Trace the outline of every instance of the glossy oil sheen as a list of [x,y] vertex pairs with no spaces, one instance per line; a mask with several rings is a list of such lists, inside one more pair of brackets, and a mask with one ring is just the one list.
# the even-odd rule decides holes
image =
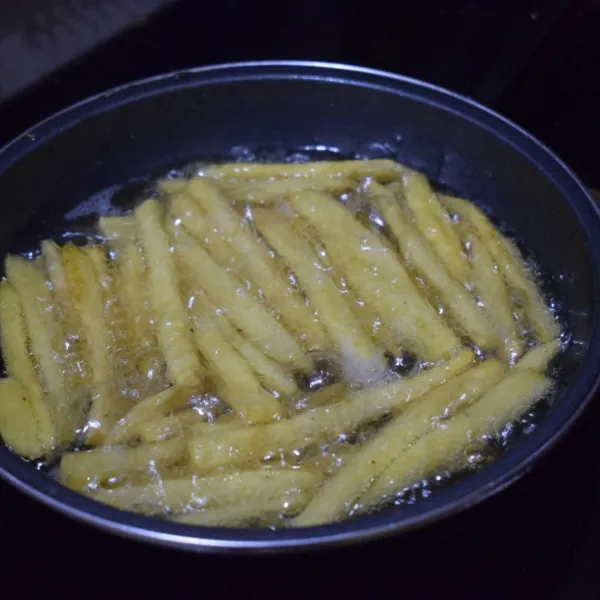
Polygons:
[[220,67],[164,76],[120,88],[69,109],[34,128],[0,153],[0,253],[29,248],[61,222],[65,213],[98,191],[137,180],[143,183],[174,166],[200,159],[226,155],[233,146],[293,148],[320,147],[339,149],[342,153],[376,155],[378,146],[387,154],[392,146],[396,159],[424,172],[440,187],[486,207],[532,249],[545,273],[553,273],[552,295],[561,299],[567,329],[573,340],[562,359],[559,397],[538,428],[523,438],[491,466],[415,504],[339,524],[283,532],[192,528],[116,511],[65,489],[2,447],[0,451],[0,473],[25,491],[65,513],[120,534],[185,548],[260,550],[356,541],[418,526],[472,505],[516,480],[566,430],[592,395],[600,366],[600,335],[597,322],[600,257],[600,223],[594,205],[574,176],[549,151],[510,123],[467,100],[419,82],[369,70],[317,64],[265,63]]

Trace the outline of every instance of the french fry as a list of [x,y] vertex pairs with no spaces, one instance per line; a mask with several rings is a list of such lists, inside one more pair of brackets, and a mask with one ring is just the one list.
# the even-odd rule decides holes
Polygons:
[[337,349],[341,352],[347,370],[346,377],[354,378],[363,383],[380,379],[384,370],[381,353],[370,338],[364,332],[329,275],[324,270],[308,243],[304,240],[280,217],[271,211],[263,209],[255,209],[253,214],[255,223],[268,242],[287,263],[298,278],[302,287]]
[[174,241],[177,256],[193,278],[195,282],[200,285],[213,303],[226,312],[228,318],[268,355],[275,360],[283,364],[306,370],[310,369],[311,363],[293,336],[252,296],[246,291],[236,279],[218,265],[196,241],[184,231],[179,231]]
[[302,295],[292,288],[275,266],[265,247],[259,243],[250,231],[248,225],[229,204],[227,197],[211,182],[196,178],[187,185],[186,191],[203,210],[210,225],[210,229],[216,233],[219,238],[224,238],[237,254],[239,266],[246,272],[244,279],[251,279],[264,294],[269,302],[278,312],[282,320],[290,329],[303,338],[308,349],[320,350],[326,348],[326,339],[323,329],[305,303]]
[[162,469],[185,463],[187,459],[187,444],[183,438],[172,438],[172,439],[153,444],[142,444],[135,447],[126,447],[102,446],[93,450],[65,453],[61,459],[59,476],[62,483],[75,490],[84,490],[89,487],[93,487],[113,479],[120,479],[142,474],[152,474]]
[[459,236],[454,229],[448,214],[433,191],[426,177],[416,171],[406,172],[403,178],[404,197],[414,219],[417,227],[423,237],[427,240],[446,268],[449,274],[462,284],[469,282],[471,278],[471,274],[468,260]]
[[50,240],[44,240],[41,244],[42,255],[47,273],[50,281],[53,292],[58,301],[66,304],[67,298],[67,288],[66,279],[63,266],[62,266],[60,250],[56,244]]
[[209,313],[205,311],[201,300],[197,301],[198,296],[203,294],[192,296],[188,305],[194,338],[197,346],[208,365],[218,376],[226,391],[226,400],[242,419],[251,423],[272,421],[280,415],[282,407],[275,397],[262,388],[257,378],[251,368],[227,340]]
[[173,521],[192,526],[214,527],[227,526],[232,527],[245,525],[250,521],[258,520],[280,516],[287,517],[299,513],[310,500],[311,494],[301,490],[291,490],[279,496],[265,501],[261,494],[256,499],[246,496],[243,503],[236,505],[230,505],[208,508],[198,511],[184,513],[174,516]]
[[291,196],[291,201],[298,212],[317,229],[325,244],[328,253],[333,262],[343,272],[352,288],[381,315],[384,321],[398,333],[409,346],[419,354],[425,352],[428,357],[439,358],[446,356],[460,345],[460,341],[435,311],[421,296],[395,253],[355,219],[339,204],[330,197],[322,194],[304,193]]
[[[40,454],[48,454],[53,448],[55,444],[55,427],[49,404],[43,395],[41,386],[39,382],[27,348],[27,338],[21,308],[21,304],[17,293],[8,281],[1,281],[0,286],[0,327],[2,342],[2,353],[7,373],[13,379],[19,382],[26,391],[26,396],[28,408],[22,407],[26,412],[31,411],[36,422],[37,436]],[[16,386],[12,384],[5,384],[9,394],[13,392],[13,403],[18,394],[14,393]],[[6,422],[4,428],[11,426],[9,421],[12,417],[10,411],[5,418]],[[0,412],[2,401],[0,397]],[[15,451],[20,452],[15,446]]]
[[136,427],[142,423],[148,421],[166,416],[168,413],[185,407],[189,401],[192,391],[189,389],[183,388],[169,387],[161,392],[145,399],[139,402],[116,423],[105,440],[105,444],[110,445],[115,445],[128,442],[136,432]]
[[281,396],[292,396],[299,390],[292,376],[280,365],[268,357],[245,337],[237,331],[227,318],[210,301],[205,295],[198,295],[197,300],[201,302],[206,313],[212,315],[224,336],[247,362],[255,372],[263,386],[275,392]]
[[526,352],[518,362],[514,365],[513,370],[521,370],[530,369],[538,371],[542,373],[546,371],[551,360],[557,355],[560,350],[561,344],[559,339],[547,343],[539,345]]
[[501,378],[506,369],[499,361],[485,361],[434,389],[416,402],[411,404],[401,415],[395,417],[379,432],[363,446],[349,462],[322,486],[303,512],[294,521],[294,526],[310,526],[337,520],[350,510],[356,501],[372,482],[395,458],[435,425],[438,420],[446,418],[460,408],[469,405],[495,385]]
[[405,262],[420,272],[437,291],[461,330],[480,348],[488,350],[497,348],[502,343],[492,325],[476,304],[475,299],[466,289],[452,277],[424,237],[412,227],[391,190],[374,182],[367,187],[372,196],[372,201],[386,221],[399,247]]
[[475,290],[500,335],[504,345],[504,357],[511,365],[523,354],[523,341],[518,334],[517,325],[512,313],[511,303],[509,298],[501,275],[496,269],[493,261],[487,249],[477,236],[469,234],[467,238],[472,268]]
[[299,164],[284,164],[230,163],[208,166],[199,172],[199,176],[221,179],[233,178],[242,180],[255,179],[319,177],[331,177],[361,179],[372,177],[380,181],[390,181],[398,178],[406,171],[403,166],[391,160],[385,159],[372,160],[326,161],[310,162]]
[[193,437],[190,442],[190,458],[195,468],[202,472],[207,472],[223,466],[237,466],[247,464],[258,464],[266,457],[304,448],[310,445],[334,439],[343,433],[353,432],[362,423],[373,421],[391,412],[399,413],[412,401],[424,395],[436,386],[467,368],[472,361],[474,355],[469,351],[461,351],[456,357],[441,365],[414,377],[406,378],[375,388],[367,388],[352,395],[348,399],[326,407],[316,409],[276,423]]
[[353,190],[357,185],[357,181],[350,179],[336,179],[325,176],[316,176],[302,179],[289,179],[258,181],[249,183],[222,184],[231,199],[238,202],[262,205],[273,205],[281,202],[292,193],[296,193],[304,191],[318,191],[336,195]]
[[172,179],[165,179],[159,180],[157,186],[159,190],[164,194],[168,195],[172,195],[176,194],[180,192],[184,189],[187,184],[187,179],[183,178],[176,178]]
[[511,421],[515,419],[547,393],[551,384],[547,378],[537,372],[527,369],[510,373],[471,407],[466,408],[444,422],[443,426],[432,430],[417,441],[390,464],[359,501],[366,507],[375,503],[384,496],[398,492],[436,472],[441,472],[448,468],[465,467],[465,449],[483,448],[485,443],[481,438],[484,434],[496,435]]
[[38,405],[34,407],[28,396],[28,392],[24,385],[14,378],[1,378],[0,383],[0,436],[6,445],[22,456],[29,458],[36,458],[48,454],[52,449],[53,445],[54,429],[49,409],[38,401]]
[[317,485],[320,479],[319,475],[308,471],[298,470],[275,469],[271,470],[233,472],[207,477],[194,476],[177,479],[165,479],[154,485],[124,487],[112,490],[99,490],[89,496],[96,500],[118,508],[156,514],[169,510],[175,512],[206,507],[229,506],[245,504],[247,498],[252,498],[253,502],[263,505],[285,494],[305,490],[310,491]]
[[125,245],[135,242],[138,236],[138,225],[134,215],[124,215],[126,216],[106,217],[100,217],[99,222],[100,229],[106,240],[108,245],[118,249]]
[[171,255],[168,238],[162,226],[159,206],[155,200],[148,200],[136,209],[135,214],[142,242],[148,261],[148,281],[151,309],[157,326],[160,345],[166,360],[168,373],[171,380],[177,386],[196,387],[200,382],[200,375],[203,371],[197,352],[194,346],[187,317],[179,293],[179,287],[173,259]]
[[539,340],[544,343],[549,342],[558,337],[560,333],[559,325],[546,305],[531,273],[513,242],[502,236],[494,227],[483,213],[473,204],[466,200],[442,194],[440,198],[444,206],[451,212],[457,215],[472,226],[496,263],[508,287],[517,290],[524,295],[526,302],[526,314]]

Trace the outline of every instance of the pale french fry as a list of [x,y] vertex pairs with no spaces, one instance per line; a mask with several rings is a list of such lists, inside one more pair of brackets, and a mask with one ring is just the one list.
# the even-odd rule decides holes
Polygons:
[[129,441],[135,435],[137,426],[144,422],[166,416],[170,412],[180,409],[186,406],[190,398],[191,390],[183,388],[170,387],[163,391],[150,397],[146,398],[138,403],[124,416],[116,423],[105,440],[105,444],[110,445],[122,444]]
[[195,468],[205,473],[223,466],[236,466],[246,464],[257,464],[266,457],[304,448],[310,445],[334,439],[343,433],[353,432],[360,424],[375,420],[391,412],[399,413],[413,400],[424,395],[436,386],[467,368],[474,358],[470,351],[461,351],[456,357],[441,365],[414,377],[406,378],[375,388],[367,388],[352,395],[348,399],[326,407],[316,409],[276,423],[193,437],[190,442],[190,458]]
[[189,323],[179,293],[179,285],[167,236],[161,224],[160,208],[155,200],[148,200],[136,209],[135,214],[141,239],[148,262],[148,282],[151,308],[157,327],[160,345],[166,360],[169,377],[175,385],[193,387],[199,385],[203,370],[189,330]]
[[280,363],[306,370],[310,369],[311,361],[291,334],[233,277],[218,265],[196,241],[184,231],[179,231],[174,243],[177,256],[193,278],[195,282],[200,285],[213,303],[226,312],[228,318],[268,355]]
[[282,320],[287,326],[304,340],[308,349],[318,350],[326,348],[326,338],[323,329],[299,292],[295,290],[277,269],[266,248],[256,240],[247,223],[229,204],[228,198],[211,182],[196,178],[186,187],[186,191],[203,210],[212,231],[220,238],[224,238],[237,254],[239,266],[246,274],[244,278],[252,280],[261,290],[269,302],[278,312]]
[[250,521],[274,517],[288,517],[301,511],[310,500],[311,494],[301,490],[291,490],[289,492],[265,501],[260,494],[257,499],[246,496],[242,504],[208,508],[201,511],[189,512],[173,516],[173,521],[187,525],[209,527],[230,526],[243,526]]
[[515,419],[547,393],[552,383],[545,377],[537,372],[527,369],[520,371],[512,372],[471,407],[466,408],[444,422],[443,426],[434,429],[422,437],[392,462],[359,501],[366,507],[378,502],[384,496],[398,492],[436,472],[441,472],[448,468],[465,467],[465,449],[481,448],[486,444],[481,438],[484,434],[496,435],[511,421]]
[[385,159],[377,159],[373,160],[355,160],[330,162],[326,161],[311,162],[299,164],[284,164],[230,163],[208,166],[199,172],[199,176],[223,179],[231,178],[240,179],[298,178],[307,177],[333,177],[357,179],[372,177],[380,181],[387,181],[398,179],[406,170],[403,166],[391,160]]
[[83,490],[90,486],[94,487],[111,479],[120,479],[138,474],[152,474],[161,469],[187,462],[187,445],[184,438],[172,438],[172,439],[153,444],[144,444],[134,447],[119,447],[103,446],[89,451],[71,452],[63,455],[60,466],[60,481],[72,489]]
[[[17,293],[8,281],[1,281],[0,286],[0,328],[2,343],[2,354],[7,373],[13,379],[17,380],[26,390],[27,402],[35,418],[37,430],[37,438],[42,454],[47,454],[52,450],[55,444],[55,427],[49,404],[42,394],[42,389],[38,379],[27,348],[27,338],[21,308],[21,304]],[[6,384],[8,390],[15,388],[14,384]]]
[[336,179],[324,176],[316,176],[302,179],[289,179],[258,181],[250,183],[223,184],[230,198],[237,202],[264,205],[271,205],[284,201],[289,194],[305,191],[316,191],[334,194],[340,194],[353,190],[357,185],[357,181],[350,179]]
[[416,171],[406,172],[402,179],[405,198],[416,225],[421,234],[431,245],[450,275],[463,285],[471,280],[471,274],[468,260],[461,243],[460,238],[452,226],[451,219],[433,191],[426,177]]
[[419,354],[424,352],[428,357],[439,358],[447,355],[461,345],[459,339],[419,293],[394,251],[382,243],[379,238],[366,229],[348,212],[332,198],[323,194],[305,193],[291,196],[291,202],[299,213],[318,230],[332,260],[343,272],[352,288],[382,316],[383,320],[401,336],[408,346]]
[[[52,450],[54,431],[49,409],[38,404],[35,408],[29,398],[27,388],[17,380],[9,377],[0,379],[0,437],[6,445],[22,456],[29,458],[37,458],[46,454]],[[40,420],[40,407],[45,408],[45,420]]]
[[195,301],[198,295],[191,297],[188,306],[194,338],[197,346],[208,365],[218,376],[226,391],[226,400],[242,419],[251,423],[272,421],[280,415],[282,407],[275,397],[261,387],[260,383],[251,368],[226,339],[210,314],[204,310],[201,302]]
[[500,234],[481,211],[473,204],[463,199],[441,194],[440,198],[444,206],[451,212],[457,215],[472,226],[476,231],[497,265],[508,287],[517,290],[525,296],[526,314],[533,328],[536,335],[541,342],[549,342],[558,337],[560,333],[559,325],[545,303],[530,271],[525,264],[521,255],[515,244]]
[[399,247],[405,262],[413,267],[426,278],[430,285],[434,287],[460,329],[480,348],[488,350],[497,348],[501,343],[500,338],[468,290],[452,277],[427,241],[411,224],[405,216],[396,198],[391,190],[374,182],[367,187],[375,206],[386,221]]
[[51,240],[44,240],[41,244],[41,248],[45,266],[53,292],[58,301],[65,304],[67,300],[67,289],[66,278],[61,260],[60,248]]
[[127,216],[105,217],[100,217],[99,222],[100,229],[106,240],[109,245],[118,249],[125,244],[134,243],[138,236],[138,225],[134,215],[125,215]]
[[446,418],[460,408],[469,405],[494,386],[505,372],[505,367],[499,361],[486,361],[459,375],[433,390],[416,402],[411,404],[401,415],[395,417],[379,432],[363,446],[349,462],[324,484],[302,513],[294,521],[294,526],[309,526],[337,520],[350,510],[356,501],[378,475],[401,453],[435,425],[437,420]]
[[225,339],[231,343],[236,350],[247,362],[256,374],[264,387],[284,396],[292,396],[297,392],[298,388],[292,376],[280,365],[268,357],[245,337],[237,331],[224,314],[203,294],[197,294],[196,300],[205,312],[211,316],[220,329]]
[[469,234],[466,238],[468,242],[475,290],[500,335],[504,345],[504,357],[511,365],[523,354],[523,341],[518,334],[517,325],[512,313],[511,303],[501,275],[496,269],[493,261],[487,249],[477,236]]
[[552,340],[554,341],[539,345],[526,352],[520,360],[514,365],[513,370],[520,370],[531,369],[536,370],[542,373],[547,369],[550,362],[556,356],[560,350],[561,346],[560,340]]
[[380,379],[384,370],[381,353],[370,338],[364,332],[329,275],[324,270],[308,243],[304,240],[280,217],[271,211],[263,209],[255,209],[253,215],[255,224],[271,246],[284,259],[295,274],[324,327],[328,332],[336,347],[341,352],[346,370],[346,377],[364,383]]
[[199,477],[195,476],[177,479],[165,479],[154,485],[124,487],[112,490],[99,490],[89,496],[96,500],[123,509],[133,510],[137,512],[160,513],[166,510],[178,511],[217,506],[241,505],[250,497],[255,503],[264,504],[285,494],[303,490],[310,491],[319,483],[320,476],[310,471],[274,469],[272,470],[233,472],[207,477]]
[[165,194],[169,195],[173,195],[179,193],[184,189],[187,184],[187,179],[183,178],[175,178],[173,179],[165,179],[159,180],[157,186],[159,190]]

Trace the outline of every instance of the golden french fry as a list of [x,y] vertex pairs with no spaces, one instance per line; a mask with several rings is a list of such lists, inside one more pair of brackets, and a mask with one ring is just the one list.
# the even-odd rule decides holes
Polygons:
[[402,414],[396,417],[362,447],[350,461],[331,478],[326,481],[306,508],[294,521],[294,526],[309,526],[337,520],[350,510],[356,501],[378,475],[401,453],[435,425],[437,420],[446,418],[460,408],[473,402],[496,384],[505,372],[505,368],[499,361],[486,361],[459,375],[433,390],[408,407]]
[[199,172],[200,176],[222,179],[233,178],[242,180],[253,179],[320,177],[332,177],[358,179],[369,177],[382,181],[388,181],[397,179],[406,171],[403,166],[391,160],[385,159],[377,159],[373,160],[355,160],[330,162],[326,161],[311,162],[299,164],[284,164],[230,163],[208,166]]
[[226,400],[242,419],[251,423],[272,421],[281,414],[281,405],[274,396],[262,388],[256,376],[250,367],[227,340],[209,313],[205,311],[201,301],[196,300],[203,294],[192,296],[188,304],[194,339],[199,350],[211,369],[217,374],[226,391]]
[[547,343],[539,345],[526,352],[520,360],[514,365],[513,370],[519,370],[532,369],[543,373],[547,368],[552,359],[557,355],[560,350],[561,344],[559,339]]
[[487,249],[477,236],[469,234],[467,238],[472,268],[475,290],[500,335],[504,345],[504,357],[511,365],[523,354],[523,341],[518,334],[517,325],[512,313],[511,303],[501,275],[496,269],[493,261]]
[[249,522],[274,517],[288,517],[301,511],[310,499],[311,495],[303,490],[293,489],[279,496],[265,501],[260,493],[258,498],[246,496],[240,505],[230,505],[208,508],[198,511],[184,513],[174,516],[173,521],[187,525],[209,527],[230,526],[228,527],[244,526]]
[[193,278],[195,283],[199,284],[213,303],[226,312],[228,318],[268,355],[280,363],[306,370],[310,369],[311,363],[295,339],[254,297],[250,295],[240,283],[226,271],[220,267],[196,241],[184,231],[179,231],[174,244],[177,256]]
[[319,482],[320,476],[312,472],[300,470],[270,469],[271,470],[231,472],[208,477],[193,476],[177,479],[165,479],[154,485],[124,487],[112,490],[98,490],[89,496],[96,500],[123,509],[133,510],[137,512],[160,513],[166,510],[177,511],[199,509],[207,507],[239,505],[245,503],[247,498],[251,498],[255,503],[265,504],[285,494],[304,490],[311,491]]
[[283,322],[304,341],[308,349],[320,350],[326,348],[326,338],[323,329],[299,292],[295,290],[277,269],[267,250],[250,231],[248,224],[229,204],[227,197],[210,181],[195,178],[186,188],[186,192],[203,210],[214,237],[226,240],[236,253],[239,267],[246,275],[242,278],[252,280],[262,292],[269,302],[278,312]]
[[426,177],[416,171],[406,172],[403,178],[403,194],[420,233],[431,245],[450,275],[463,285],[471,280],[471,274],[466,254],[462,246],[460,238],[452,226],[451,219],[433,191]]
[[305,193],[291,196],[291,202],[299,213],[317,229],[333,262],[342,270],[352,288],[381,315],[384,321],[398,333],[409,346],[420,354],[424,351],[428,357],[439,358],[447,355],[461,345],[459,339],[419,293],[394,251],[364,227],[338,203],[330,197],[323,194]]
[[483,213],[473,204],[463,199],[441,194],[440,198],[444,206],[474,228],[499,269],[508,287],[516,290],[524,295],[526,303],[525,307],[527,316],[540,342],[549,342],[558,337],[560,333],[559,325],[546,304],[537,286],[530,269],[526,266],[520,253],[514,243],[501,235],[494,227]]
[[384,496],[400,491],[435,472],[440,472],[448,468],[465,467],[465,458],[464,451],[468,448],[482,448],[486,443],[480,438],[486,434],[496,435],[511,421],[517,418],[529,407],[548,392],[551,382],[545,377],[537,372],[528,369],[520,371],[511,372],[499,383],[472,406],[464,409],[422,437],[393,461],[359,501],[366,507],[375,503]]
[[198,386],[200,382],[200,375],[203,371],[198,355],[193,343],[188,320],[179,292],[179,285],[167,236],[161,224],[160,208],[155,200],[147,200],[135,210],[135,214],[140,236],[148,262],[148,281],[151,309],[157,326],[160,345],[166,360],[169,377],[175,385],[191,387]]
[[183,438],[172,438],[172,439],[153,444],[144,444],[134,447],[120,447],[102,446],[93,450],[67,453],[62,456],[60,467],[60,481],[72,489],[81,490],[101,484],[113,479],[122,479],[138,474],[152,474],[161,469],[187,462],[187,444]]
[[254,222],[272,247],[287,263],[295,274],[321,321],[342,356],[346,370],[346,377],[363,383],[381,379],[384,369],[381,353],[370,338],[364,332],[329,275],[324,270],[307,242],[300,237],[283,219],[271,211],[263,209],[254,209]]
[[237,429],[194,437],[190,442],[190,458],[195,468],[204,473],[223,466],[236,466],[246,464],[258,464],[266,457],[304,448],[310,445],[334,439],[343,433],[354,431],[360,424],[375,420],[389,413],[402,411],[409,402],[424,395],[437,385],[467,368],[474,358],[470,351],[461,351],[456,357],[443,364],[416,376],[399,380],[374,388],[367,388],[352,395],[348,399],[329,406],[302,413],[292,418],[268,425],[259,425],[246,429]]
[[434,287],[449,310],[460,329],[480,348],[488,350],[497,348],[501,343],[498,335],[484,314],[477,305],[474,297],[456,280],[452,277],[427,241],[409,222],[391,190],[374,182],[367,187],[372,196],[372,201],[387,223],[399,247],[404,260],[426,278],[430,285]]

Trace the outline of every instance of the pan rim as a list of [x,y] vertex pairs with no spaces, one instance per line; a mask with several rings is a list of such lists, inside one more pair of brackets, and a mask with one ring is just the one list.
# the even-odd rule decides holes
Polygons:
[[[568,400],[574,405],[568,412],[557,406],[553,411],[553,428],[546,424],[528,437],[509,453],[484,470],[432,496],[449,499],[442,502],[419,501],[419,510],[388,510],[353,520],[303,529],[277,531],[221,528],[190,527],[124,512],[98,503],[69,490],[34,469],[4,446],[0,447],[0,476],[21,491],[59,512],[99,528],[122,536],[168,546],[198,551],[259,552],[301,549],[359,542],[408,531],[456,514],[498,493],[525,475],[567,432],[585,409],[599,386],[600,364],[600,335],[598,319],[598,290],[600,271],[600,250],[591,243],[591,229],[600,232],[600,212],[587,191],[571,170],[550,150],[532,135],[501,115],[469,98],[435,85],[413,78],[366,67],[316,61],[289,61],[285,60],[224,63],[165,73],[118,86],[80,101],[44,119],[0,149],[0,175],[34,148],[94,113],[87,109],[97,106],[102,113],[134,99],[161,94],[171,89],[214,84],[219,81],[232,81],[231,73],[239,72],[238,79],[248,79],[254,70],[272,71],[272,77],[309,77],[312,71],[316,79],[332,79],[334,75],[346,75],[344,82],[351,86],[369,83],[382,87],[397,86],[394,91],[399,94],[409,95],[407,88],[414,88],[418,101],[427,102],[417,93],[430,92],[439,99],[438,106],[451,112],[453,101],[461,118],[470,118],[462,112],[473,111],[471,118],[485,128],[485,118],[497,127],[492,130],[499,137],[504,129],[503,142],[512,144],[538,165],[560,190],[575,212],[587,236],[594,262],[596,301],[592,336],[576,381],[561,401],[561,406]],[[520,148],[526,142],[538,159]],[[572,204],[566,191],[579,198],[577,206]],[[521,138],[519,145],[511,138]],[[560,411],[566,414],[559,419]]]

